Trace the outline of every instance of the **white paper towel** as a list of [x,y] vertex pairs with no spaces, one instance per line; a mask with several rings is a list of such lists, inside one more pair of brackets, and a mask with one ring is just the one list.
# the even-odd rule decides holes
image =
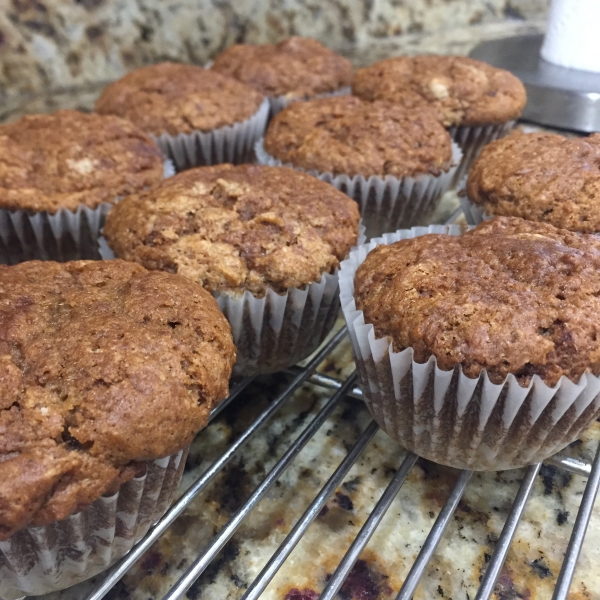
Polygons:
[[563,67],[600,73],[600,34],[598,30],[600,25],[600,0],[552,0],[546,35],[541,50],[541,57],[549,62]]

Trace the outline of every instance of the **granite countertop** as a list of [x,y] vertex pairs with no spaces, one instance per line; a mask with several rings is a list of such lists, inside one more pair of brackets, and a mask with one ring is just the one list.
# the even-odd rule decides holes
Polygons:
[[[114,600],[159,600],[245,500],[329,396],[323,389],[306,384],[281,408],[273,420],[261,430],[106,598]],[[187,594],[187,598],[199,600],[236,599],[242,595],[371,419],[362,402],[346,397],[320,429]],[[403,459],[405,450],[379,431],[262,596],[270,600],[315,600]],[[458,471],[419,459],[340,593],[343,600],[382,600],[394,598],[457,478]],[[475,473],[415,595],[415,600],[472,600],[525,471],[517,470],[497,473]],[[586,480],[545,464],[541,470],[500,577],[494,600],[550,600]],[[180,491],[187,487],[232,443],[290,378],[283,374],[257,379],[214,424],[200,433],[193,444]],[[417,35],[348,49],[347,53],[357,65],[405,51],[467,52],[478,40],[541,30],[542,24],[511,22],[487,25],[438,35]],[[600,518],[594,512],[571,589],[569,600],[600,599]],[[14,118],[23,113],[64,107],[90,108],[100,85],[48,95],[41,95],[5,109],[4,118]],[[335,376],[347,376],[353,369],[349,344],[344,342],[320,369]],[[564,452],[590,462],[600,439],[600,425],[596,425]],[[88,581],[66,591],[46,596],[44,600],[81,600],[92,585]],[[456,205],[456,196],[446,197],[439,219]]]

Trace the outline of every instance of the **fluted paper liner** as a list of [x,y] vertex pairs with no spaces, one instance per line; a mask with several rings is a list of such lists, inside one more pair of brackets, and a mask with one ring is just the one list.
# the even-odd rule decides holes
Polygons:
[[[332,274],[324,273],[319,281],[310,283],[302,288],[288,288],[285,293],[279,294],[269,287],[264,297],[260,298],[247,291],[239,295],[222,292],[214,294],[220,309],[230,323],[234,343],[237,350],[237,359],[233,371],[234,375],[251,375],[274,372],[296,364],[314,352],[324,340],[333,327],[339,312],[339,294],[338,271]],[[102,236],[99,241],[99,255],[106,260],[115,259],[115,254]],[[365,243],[364,226],[359,224],[358,245]]]
[[428,175],[420,175],[414,178],[410,177],[398,178],[388,175],[383,178],[378,176],[371,176],[367,178],[363,176],[334,175],[329,172],[308,171],[290,164],[286,164],[268,154],[264,148],[264,140],[260,139],[256,144],[255,150],[258,163],[273,166],[288,166],[307,173],[329,183],[355,200],[359,205],[363,223],[366,228],[366,235],[368,239],[396,229],[426,223],[436,209],[443,194],[448,190],[454,179],[454,174],[463,154],[457,144],[452,144],[452,157],[450,169],[438,176]]
[[351,93],[351,87],[344,87],[333,92],[318,94],[314,96],[297,97],[284,95],[276,96],[269,96],[268,98],[270,105],[270,118],[272,118],[278,113],[290,104],[294,102],[303,102],[322,98],[347,95]]
[[469,200],[466,195],[461,195],[459,198],[460,203],[466,222],[470,225],[477,225],[484,221],[493,217],[486,213],[484,207],[478,205]]
[[[98,259],[98,239],[108,213],[112,205],[108,203],[103,203],[94,209],[81,205],[74,211],[63,209],[54,214],[44,211],[33,213],[23,210],[0,209],[0,264],[15,264],[29,260],[54,260],[62,262],[71,260],[90,259]],[[164,178],[170,177],[176,172],[170,160],[165,160],[164,165]]]
[[205,166],[223,163],[239,164],[252,162],[255,142],[264,135],[269,115],[270,107],[269,100],[265,98],[256,113],[244,121],[206,132],[198,130],[188,134],[183,133],[173,136],[165,133],[159,136],[153,136],[164,155],[173,161],[177,171],[199,166]]
[[67,588],[91,577],[106,569],[126,554],[164,514],[172,502],[181,478],[188,450],[187,448],[174,455],[147,463],[147,471],[143,476],[134,478],[120,486],[116,493],[109,496],[102,496],[84,510],[65,519],[43,526],[22,529],[5,541],[0,541],[0,599],[5,600],[14,600],[25,595],[40,595]]
[[512,121],[501,124],[482,126],[457,126],[449,128],[448,130],[453,141],[459,145],[463,153],[462,159],[459,166],[454,175],[453,185],[456,185],[469,171],[473,163],[480,153],[484,146],[497,139],[499,139],[509,134],[515,127],[517,121]]
[[462,469],[483,470],[502,470],[520,467],[544,460],[577,439],[583,430],[594,422],[600,414],[600,378],[586,373],[576,383],[563,376],[554,387],[547,386],[537,374],[527,387],[522,387],[511,373],[502,384],[492,384],[485,370],[476,378],[470,378],[463,374],[459,364],[451,371],[440,370],[434,356],[422,365],[414,361],[412,347],[396,353],[389,338],[376,338],[373,325],[365,323],[363,312],[356,309],[354,298],[354,274],[370,250],[377,246],[430,233],[460,235],[463,230],[459,225],[411,228],[386,235],[351,251],[349,258],[342,263],[340,271],[340,300],[347,325],[366,403],[373,417],[387,434],[413,452],[438,463]]

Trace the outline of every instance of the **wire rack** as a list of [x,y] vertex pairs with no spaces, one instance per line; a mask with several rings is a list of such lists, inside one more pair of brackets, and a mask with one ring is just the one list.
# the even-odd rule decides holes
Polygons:
[[[232,460],[293,396],[307,382],[328,391],[328,399],[263,478],[260,483],[224,526],[209,540],[179,579],[164,596],[162,600],[174,600],[182,597],[207,569],[257,505],[277,481],[346,396],[363,399],[355,371],[344,379],[325,374],[316,370],[347,337],[346,329],[342,327],[314,356],[306,366],[289,369],[287,373],[291,379],[283,391],[278,392],[268,405],[225,451],[190,486],[164,516],[128,554],[99,578],[85,600],[101,600],[142,557],[199,495],[204,492]],[[262,569],[243,594],[242,600],[253,600],[259,598],[286,560],[378,431],[378,425],[372,420],[364,430]],[[592,511],[600,483],[600,445],[591,464],[570,457],[556,456],[546,462],[564,471],[587,479],[569,542],[553,594],[553,600],[566,600]],[[380,490],[380,495],[368,517],[320,594],[321,600],[330,600],[335,597],[420,457],[408,452],[385,489]],[[537,464],[526,468],[494,550],[486,566],[475,600],[483,600],[491,597],[541,465]],[[411,599],[464,494],[473,472],[459,471],[454,485],[396,596],[396,600]],[[240,397],[253,379],[245,378],[232,386],[230,396],[212,412],[207,428],[212,426],[224,410]]]
[[[304,383],[311,383],[331,391],[330,397],[272,468],[247,500],[199,553],[196,559],[162,600],[174,600],[182,597],[207,568],[258,503],[288,467],[345,396],[362,397],[361,389],[356,386],[357,376],[355,371],[343,381],[315,370],[346,337],[345,327],[337,333],[314,357],[306,367],[289,369],[292,381],[235,441],[189,488],[129,554],[105,573],[85,600],[101,600],[150,548],[196,497],[204,491],[235,455],[276,413]],[[378,426],[372,421],[364,430],[256,578],[242,596],[243,600],[258,599],[311,524],[318,515],[377,432]],[[574,474],[588,478],[552,600],[566,600],[600,482],[600,450],[591,465],[568,457],[553,457],[549,463]],[[320,595],[321,600],[330,600],[334,598],[419,458],[409,452],[396,472]],[[537,464],[527,468],[475,598],[479,600],[490,598],[541,465]],[[453,488],[428,535],[397,596],[396,600],[410,600],[464,493],[473,472],[460,471]],[[253,379],[245,378],[232,387],[230,396],[212,412],[209,427],[224,409],[238,397]]]

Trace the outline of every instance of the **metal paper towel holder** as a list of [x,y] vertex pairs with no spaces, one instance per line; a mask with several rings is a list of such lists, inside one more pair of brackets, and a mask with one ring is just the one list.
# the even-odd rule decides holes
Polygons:
[[590,133],[600,130],[600,74],[561,67],[550,63],[541,58],[540,51],[544,36],[540,34],[520,36],[483,42],[475,47],[470,54],[471,57],[510,71],[524,83],[528,96],[527,104],[522,114],[522,119],[547,126]]

